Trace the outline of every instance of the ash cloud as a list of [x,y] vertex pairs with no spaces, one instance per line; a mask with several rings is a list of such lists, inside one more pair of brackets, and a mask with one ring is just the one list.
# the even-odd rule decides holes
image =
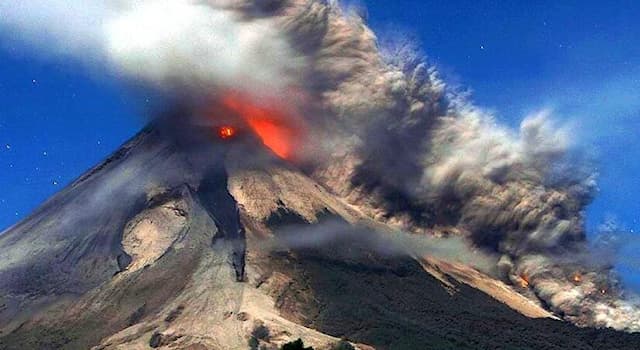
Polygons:
[[357,12],[341,6],[337,1],[292,0],[138,1],[55,1],[27,1],[19,4],[0,3],[0,25],[6,33],[21,37],[50,53],[75,57],[82,61],[104,65],[130,79],[163,89],[183,98],[196,100],[230,91],[247,92],[258,104],[269,98],[285,102],[288,108],[300,114],[310,129],[304,143],[297,150],[315,178],[372,217],[416,235],[461,237],[493,256],[499,256],[500,277],[520,288],[523,294],[539,299],[557,314],[580,325],[611,327],[639,331],[640,310],[619,285],[609,263],[594,263],[584,230],[584,211],[596,191],[596,175],[589,162],[579,156],[568,128],[554,122],[549,110],[524,118],[518,131],[499,125],[490,114],[472,105],[465,96],[448,87],[410,41],[395,37],[380,42]]
[[222,88],[247,91],[258,96],[284,92],[288,87],[296,84],[297,74],[303,62],[300,56],[295,56],[286,40],[270,18],[245,17],[253,7],[258,12],[260,5],[242,6],[236,1],[126,1],[37,0],[21,2],[3,2],[0,6],[0,25],[7,39],[22,40],[45,54],[75,59],[89,65],[89,69],[104,69],[105,64],[113,73],[154,86],[166,92],[182,95],[205,95]]
[[591,163],[576,150],[568,126],[555,123],[549,110],[525,118],[517,131],[498,124],[490,114],[474,106],[463,95],[449,89],[411,43],[396,38],[383,42],[378,40],[357,15],[332,4],[298,1],[305,4],[304,16],[288,17],[288,27],[306,38],[316,38],[317,47],[304,46],[315,57],[312,67],[316,81],[325,82],[309,91],[316,106],[329,117],[320,119],[330,126],[318,128],[324,139],[331,140],[332,147],[325,147],[331,154],[327,161],[317,165],[314,175],[327,186],[373,217],[416,234],[441,236],[458,235],[469,239],[487,252],[501,257],[497,267],[502,271],[501,277],[521,289],[523,294],[540,300],[557,314],[580,325],[612,327],[629,330],[639,330],[640,310],[618,283],[609,262],[594,262],[584,229],[584,211],[596,191],[596,176]]
[[389,257],[404,256],[419,257],[430,256],[452,262],[462,263],[486,272],[494,272],[497,258],[471,246],[463,237],[437,237],[412,234],[400,231],[388,232],[380,232],[366,226],[352,225],[343,221],[335,220],[329,220],[321,224],[313,225],[290,225],[277,229],[273,238],[260,242],[263,249],[275,251],[293,249],[311,249],[323,247],[329,247],[335,244],[347,246],[359,245],[364,248],[364,252],[372,251]]

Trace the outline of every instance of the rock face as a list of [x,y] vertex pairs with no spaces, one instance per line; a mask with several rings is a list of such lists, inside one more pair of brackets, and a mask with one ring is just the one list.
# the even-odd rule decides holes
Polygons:
[[28,218],[0,235],[0,349],[240,349],[275,348],[298,338],[317,349],[330,349],[344,337],[361,349],[481,349],[566,349],[638,349],[640,336],[607,330],[581,329],[558,320],[505,285],[470,268],[421,257],[389,256],[373,251],[359,240],[327,242],[317,246],[281,245],[274,247],[270,242],[284,227],[294,227],[302,236],[308,227],[322,227],[327,221],[373,226],[382,225],[344,202],[297,169],[274,158],[250,138],[227,141],[217,140],[205,130],[170,130],[157,126],[145,129],[115,153],[44,204]]

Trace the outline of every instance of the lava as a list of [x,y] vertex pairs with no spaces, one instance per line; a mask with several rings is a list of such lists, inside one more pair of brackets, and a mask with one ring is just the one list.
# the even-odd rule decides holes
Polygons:
[[520,284],[522,288],[528,288],[530,283],[529,280],[528,276],[525,274],[524,274],[520,276]]
[[573,276],[572,278],[573,282],[578,283],[580,283],[582,280],[582,275],[578,272],[576,272]]
[[279,108],[272,104],[268,106],[258,105],[254,104],[250,99],[244,97],[239,94],[229,94],[222,99],[222,105],[241,117],[269,149],[270,149],[278,156],[284,159],[292,159],[294,150],[299,141],[301,135],[300,128],[295,125],[295,118],[290,114],[285,112],[286,108]]
[[218,136],[222,139],[228,139],[234,137],[236,133],[236,129],[234,127],[230,126],[222,126],[218,128]]

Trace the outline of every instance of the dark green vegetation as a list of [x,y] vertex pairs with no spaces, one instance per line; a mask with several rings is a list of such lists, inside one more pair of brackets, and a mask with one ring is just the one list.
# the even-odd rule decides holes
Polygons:
[[332,347],[332,350],[356,350],[355,347],[348,342],[343,340],[340,341]]
[[281,350],[313,350],[313,348],[311,347],[305,347],[303,341],[300,339],[295,340],[295,341],[284,344],[281,348]]
[[269,329],[262,324],[258,324],[253,330],[250,338],[248,342],[249,348],[251,350],[258,350],[260,347],[260,340],[269,341],[270,333]]

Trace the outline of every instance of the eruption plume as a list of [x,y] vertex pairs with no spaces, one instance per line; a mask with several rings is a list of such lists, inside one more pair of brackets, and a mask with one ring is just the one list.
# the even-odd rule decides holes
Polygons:
[[[590,261],[584,226],[584,211],[595,191],[595,175],[588,163],[576,155],[571,135],[545,111],[523,119],[518,132],[496,124],[492,116],[469,103],[466,98],[448,88],[411,42],[396,38],[380,42],[358,14],[342,7],[337,1],[292,0],[234,1],[106,1],[99,4],[76,0],[0,2],[0,27],[52,53],[75,56],[79,61],[107,65],[112,71],[138,83],[151,86],[190,104],[194,111],[205,110],[212,105],[237,116],[279,157],[309,162],[312,174],[324,185],[375,218],[417,235],[456,235],[491,254],[501,256],[497,266],[501,278],[522,289],[524,294],[540,300],[557,314],[580,325],[605,326],[640,332],[640,308],[627,298],[607,263]],[[52,48],[45,46],[50,42],[58,43]]]

